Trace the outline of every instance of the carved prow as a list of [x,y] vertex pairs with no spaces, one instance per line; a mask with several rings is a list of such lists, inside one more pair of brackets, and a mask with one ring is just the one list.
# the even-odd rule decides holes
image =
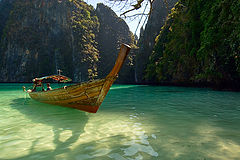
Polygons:
[[106,82],[104,84],[100,94],[96,103],[99,107],[100,106],[108,92],[114,81],[116,80],[118,72],[119,72],[129,52],[131,48],[129,45],[123,44],[122,44],[116,61],[114,66],[111,72],[107,75],[106,80]]
[[120,50],[116,61],[114,66],[112,70],[108,75],[106,78],[110,77],[114,77],[117,76],[117,75],[121,68],[131,48],[130,46],[126,44],[122,44]]

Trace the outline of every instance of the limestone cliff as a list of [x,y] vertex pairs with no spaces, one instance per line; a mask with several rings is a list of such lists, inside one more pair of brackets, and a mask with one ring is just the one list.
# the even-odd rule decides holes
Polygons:
[[5,26],[9,16],[10,11],[11,11],[13,6],[11,5],[13,4],[12,1],[14,0],[0,0],[0,18],[1,16],[0,21],[0,35],[2,35],[4,27]]
[[72,77],[74,81],[83,81],[96,76],[96,63],[98,60],[98,51],[96,48],[95,34],[98,30],[99,23],[95,14],[94,8],[79,0],[63,0],[59,1],[53,0],[16,0],[11,3],[13,7],[8,18],[2,35],[0,56],[1,56],[0,80],[6,82],[25,82],[30,81],[34,77],[42,76],[55,73],[58,68],[62,69],[65,75]]
[[[0,82],[30,82],[33,77],[38,77],[48,75],[55,74],[57,69],[61,69],[65,75],[71,77],[75,82],[84,81],[95,78],[102,78],[110,71],[113,66],[116,59],[119,47],[121,43],[126,43],[131,44],[134,39],[126,23],[120,18],[108,7],[100,3],[96,10],[91,6],[80,0],[2,0],[0,3],[0,34],[1,38],[0,51]],[[130,56],[120,73],[120,77],[118,82],[133,82],[134,72],[134,67]]]
[[152,52],[155,43],[155,39],[157,35],[158,35],[160,31],[162,26],[163,26],[167,16],[170,10],[174,5],[177,1],[178,0],[167,0],[168,4],[166,5],[163,0],[155,0],[153,4],[153,8],[151,16],[150,16],[146,25],[145,30],[142,30],[140,34],[139,42],[138,43],[139,49],[137,53],[136,59],[135,74],[135,81],[138,83],[142,83],[146,82],[144,79],[144,74],[149,58],[149,57]]
[[[133,34],[129,31],[129,28],[125,21],[117,16],[115,12],[111,11],[113,10],[100,2],[97,6],[96,11],[97,16],[99,20],[100,25],[99,32],[97,35],[97,39],[99,46],[100,57],[99,59],[100,61],[98,65],[99,70],[98,72],[100,77],[103,77],[107,75],[110,71],[114,65],[115,61],[117,57],[118,50],[122,42],[123,43],[131,44],[134,42],[134,38]],[[122,83],[133,83],[134,81],[134,66],[130,64],[132,63],[128,58],[119,74],[119,79],[118,77],[117,82]]]

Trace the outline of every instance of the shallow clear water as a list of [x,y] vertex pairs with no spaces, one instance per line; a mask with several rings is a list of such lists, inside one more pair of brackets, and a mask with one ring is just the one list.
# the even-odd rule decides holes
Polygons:
[[26,160],[30,159],[34,160],[38,159],[51,160],[55,159],[78,160],[90,159],[105,160],[167,160],[171,160],[175,159],[182,160],[199,159],[222,160],[240,159],[240,93],[234,92],[221,92],[204,89],[176,87],[163,87],[124,85],[114,85],[109,92],[99,110],[96,114],[87,113],[73,109],[39,103],[31,99],[23,93],[21,89],[22,85],[31,85],[29,84],[0,84],[0,159],[22,159]]

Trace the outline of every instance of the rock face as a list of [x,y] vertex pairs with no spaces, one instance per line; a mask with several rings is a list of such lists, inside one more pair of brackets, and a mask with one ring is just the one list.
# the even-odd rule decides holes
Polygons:
[[[98,69],[99,77],[105,77],[111,70],[114,65],[120,45],[123,43],[129,44],[133,44],[134,38],[133,34],[129,31],[129,28],[125,21],[117,16],[115,12],[114,12],[108,7],[101,3],[99,5],[98,3],[96,10],[96,14],[99,20],[100,25],[99,32],[97,35],[97,39],[98,43],[100,56],[99,59]],[[119,79],[118,77],[117,82],[122,83],[133,83],[134,81],[134,65],[128,65],[132,62],[128,59],[127,58],[126,62],[121,70],[119,74]]]
[[83,2],[75,0],[71,1],[41,0],[28,0],[24,1],[16,0],[12,2],[13,8],[6,24],[2,38],[1,47],[1,61],[0,80],[6,82],[22,82],[31,81],[32,78],[56,73],[56,69],[62,69],[65,75],[72,77],[74,81],[87,80],[92,77],[94,77],[96,70],[96,63],[98,59],[98,52],[95,46],[96,45],[94,32],[97,32],[98,28],[98,22],[93,7],[90,6]]
[[13,6],[12,3],[13,5],[12,1],[14,0],[0,0],[0,18],[1,16],[0,23],[0,35],[2,35],[4,27],[5,26],[9,16],[10,11],[11,11]]
[[[106,76],[105,75],[110,71],[114,64],[118,52],[118,48],[121,43],[132,43],[132,35],[127,25],[122,19],[118,18],[112,10],[100,3],[96,10],[91,6],[80,0],[2,0],[0,3],[0,16],[1,23],[0,28],[1,40],[0,57],[0,82],[30,82],[33,77],[38,77],[48,75],[55,74],[57,69],[61,69],[65,75],[70,77],[75,81],[86,81],[90,79]],[[129,75],[133,72],[133,66],[129,67],[125,65],[121,73],[123,76],[121,82],[125,79],[129,79]],[[100,26],[99,22],[103,23]]]
[[159,33],[161,29],[161,28],[164,24],[167,16],[170,10],[174,5],[177,1],[178,0],[168,0],[168,5],[165,4],[163,0],[155,0],[153,4],[153,8],[151,16],[150,16],[146,25],[145,30],[141,30],[139,42],[138,43],[139,49],[137,53],[136,59],[135,74],[135,79],[136,83],[145,83],[144,75],[149,58],[149,57],[152,52],[155,43],[155,39],[156,37]]

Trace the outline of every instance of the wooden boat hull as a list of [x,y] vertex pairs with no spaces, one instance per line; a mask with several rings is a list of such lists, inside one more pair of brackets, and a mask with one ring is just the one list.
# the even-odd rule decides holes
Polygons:
[[75,108],[84,111],[92,113],[96,113],[99,107],[103,101],[109,90],[111,86],[116,79],[118,73],[121,68],[126,57],[130,50],[130,47],[127,45],[122,45],[116,62],[115,65],[112,70],[108,75],[106,78],[83,83],[69,86],[52,90],[48,91],[36,92],[30,92],[29,95],[31,98],[40,102],[68,107]]

